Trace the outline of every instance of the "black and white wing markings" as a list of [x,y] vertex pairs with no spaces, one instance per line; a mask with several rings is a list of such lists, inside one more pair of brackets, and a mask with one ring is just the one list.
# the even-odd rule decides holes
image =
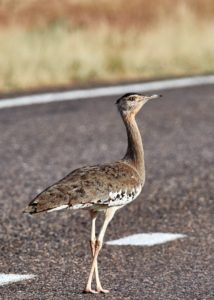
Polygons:
[[100,200],[99,199],[98,204],[105,204],[109,206],[116,206],[125,205],[135,200],[140,193],[142,188],[143,187],[139,186],[129,191],[125,190],[120,190],[116,192],[110,192],[109,195],[110,196],[106,199]]

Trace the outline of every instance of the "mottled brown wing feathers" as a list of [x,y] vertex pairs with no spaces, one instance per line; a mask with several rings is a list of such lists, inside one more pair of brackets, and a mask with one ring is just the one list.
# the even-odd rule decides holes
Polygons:
[[122,162],[117,162],[115,163],[81,168],[73,171],[64,178],[55,184],[51,186],[38,195],[35,199],[33,199],[26,210],[28,213],[36,213],[53,209],[62,206],[73,206],[79,204],[93,204],[104,201],[108,201],[110,192],[117,192],[121,190],[131,191],[134,188],[140,185],[140,180],[136,171],[130,166]]

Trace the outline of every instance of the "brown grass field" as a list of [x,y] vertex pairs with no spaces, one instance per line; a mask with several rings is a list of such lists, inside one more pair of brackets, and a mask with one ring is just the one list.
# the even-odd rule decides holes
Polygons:
[[89,82],[137,79],[144,79],[186,75],[212,73],[214,69],[214,41],[213,37],[214,19],[214,0],[173,0],[165,0],[147,1],[133,0],[129,3],[121,0],[57,0],[47,1],[25,0],[21,1],[7,0],[0,0],[0,91],[4,92],[18,90]]

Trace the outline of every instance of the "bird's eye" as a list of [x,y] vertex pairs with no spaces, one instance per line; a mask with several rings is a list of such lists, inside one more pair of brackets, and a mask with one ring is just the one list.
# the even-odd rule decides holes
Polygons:
[[129,101],[135,101],[135,97],[131,97],[130,96]]

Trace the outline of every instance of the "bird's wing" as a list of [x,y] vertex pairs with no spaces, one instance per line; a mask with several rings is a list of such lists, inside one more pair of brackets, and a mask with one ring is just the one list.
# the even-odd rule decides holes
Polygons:
[[88,167],[84,167],[73,171],[64,178],[55,184],[51,186],[38,195],[36,198],[31,201],[26,211],[31,213],[35,213],[50,210],[55,210],[70,206],[74,208],[85,207],[97,204],[108,204],[112,197],[112,196],[125,191],[129,194],[134,189],[140,186],[140,180],[136,171],[129,165],[119,161],[114,163]]

